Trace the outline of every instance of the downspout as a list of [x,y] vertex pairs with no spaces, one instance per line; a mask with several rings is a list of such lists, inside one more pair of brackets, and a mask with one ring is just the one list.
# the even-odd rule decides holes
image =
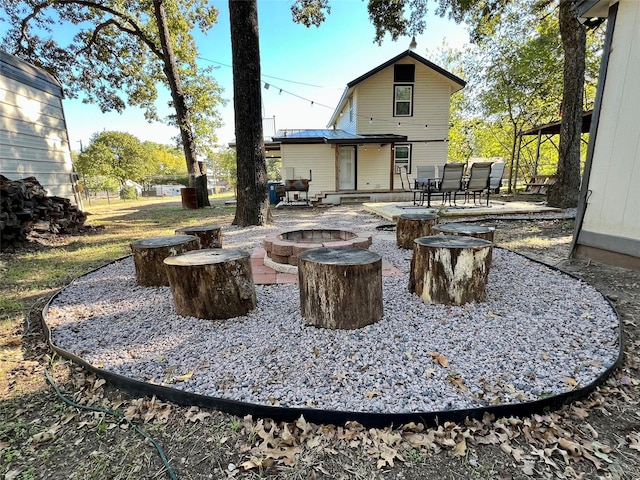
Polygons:
[[578,239],[579,238],[590,194],[589,185],[591,171],[593,158],[597,136],[602,100],[606,79],[619,3],[616,3],[609,8],[606,34],[602,59],[599,74],[599,79],[594,106],[590,127],[590,134],[584,171],[582,180],[573,238],[570,247],[569,258],[574,258],[576,251]]

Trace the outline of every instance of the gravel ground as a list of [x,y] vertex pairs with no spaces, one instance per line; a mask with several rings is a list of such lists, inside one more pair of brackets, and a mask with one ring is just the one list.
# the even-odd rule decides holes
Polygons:
[[592,383],[618,356],[618,318],[603,296],[588,284],[504,249],[494,249],[486,302],[458,307],[426,304],[407,290],[411,252],[395,247],[395,232],[376,232],[376,226],[387,222],[361,211],[336,207],[323,211],[277,218],[276,226],[241,229],[224,227],[224,248],[252,248],[260,245],[266,233],[303,228],[344,228],[375,232],[372,248],[404,273],[400,276],[383,278],[384,316],[380,322],[354,331],[328,331],[306,325],[299,312],[299,296],[297,284],[256,286],[258,307],[247,316],[223,321],[212,321],[176,316],[168,287],[146,288],[137,286],[131,256],[75,280],[52,301],[45,315],[55,344],[104,369],[129,377],[202,394],[260,404],[370,412],[422,412],[468,408],[533,400]]

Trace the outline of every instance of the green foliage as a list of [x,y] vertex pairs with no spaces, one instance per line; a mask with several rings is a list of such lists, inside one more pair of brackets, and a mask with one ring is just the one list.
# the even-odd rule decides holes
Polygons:
[[123,200],[132,200],[137,198],[138,197],[137,192],[135,187],[130,185],[124,185],[120,190],[120,198]]
[[148,170],[147,166],[149,162],[149,149],[145,148],[136,137],[128,133],[109,131],[105,131],[92,136],[90,145],[77,157],[76,166],[77,171],[86,176],[93,177],[104,176],[117,179],[121,186],[128,180],[141,182]]
[[325,9],[327,16],[332,11],[328,0],[296,0],[291,7],[292,15],[294,22],[304,24],[307,28],[313,25],[317,27],[326,20]]
[[209,157],[209,161],[213,168],[215,180],[225,181],[235,190],[237,183],[237,169],[236,150],[229,148],[224,148],[214,153]]
[[[162,120],[176,126],[180,115],[189,122],[198,151],[205,152],[215,139],[215,130],[222,124],[217,109],[222,103],[221,89],[210,75],[211,71],[199,71],[196,62],[198,52],[192,33],[196,28],[206,33],[217,22],[218,10],[206,0],[170,0],[163,2],[175,62],[178,66],[176,78],[168,67],[169,56],[160,43],[159,24],[153,2],[106,0],[44,0],[40,3],[29,0],[5,0],[0,7],[0,15],[10,27],[1,38],[0,47],[55,74],[64,86],[66,98],[80,98],[89,103],[97,103],[103,112],[112,111],[122,112],[127,106],[137,106],[144,110],[146,119],[150,121]],[[169,86],[177,81],[181,84],[188,111],[160,119],[156,106],[159,85]],[[66,35],[53,35],[53,25],[57,25],[56,31],[64,31]]]

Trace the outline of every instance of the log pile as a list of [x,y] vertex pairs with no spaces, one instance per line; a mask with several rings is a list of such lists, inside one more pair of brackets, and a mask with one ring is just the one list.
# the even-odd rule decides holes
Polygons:
[[87,217],[86,213],[81,211],[68,199],[55,196],[48,196],[46,191],[34,176],[19,180],[12,181],[0,174],[0,248],[24,241],[33,226],[42,221],[48,222],[50,233],[76,233],[83,227]]

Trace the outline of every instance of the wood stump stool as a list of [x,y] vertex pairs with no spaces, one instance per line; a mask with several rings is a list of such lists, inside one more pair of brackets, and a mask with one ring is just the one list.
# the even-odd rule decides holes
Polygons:
[[412,249],[414,240],[421,237],[430,236],[432,227],[438,223],[438,216],[434,214],[402,214],[397,217],[396,235],[398,247],[406,249]]
[[409,291],[415,293],[426,301],[436,303],[454,305],[462,305],[472,301],[481,302],[486,299],[486,284],[490,267],[493,244],[487,240],[464,236],[454,236],[436,235],[416,239],[411,264],[409,283]]
[[454,222],[442,223],[432,227],[432,234],[457,235],[474,237],[493,242],[495,229],[496,228],[482,225],[478,225],[474,223]]
[[225,319],[245,315],[256,307],[256,297],[252,274],[249,252],[238,249],[205,249],[188,252],[177,256],[167,257],[164,261],[176,311],[179,315],[207,319]]
[[186,227],[175,230],[176,234],[197,236],[200,240],[200,249],[222,248],[222,240],[223,242],[221,227],[214,225],[206,225],[204,226],[196,226]]
[[133,255],[137,284],[143,286],[168,286],[169,284],[163,260],[167,257],[184,253],[191,250],[199,249],[199,239],[191,235],[174,235],[148,238],[134,241],[130,245]]
[[301,312],[309,324],[332,329],[356,329],[379,321],[383,314],[382,277],[382,257],[374,252],[357,248],[319,248],[300,253],[298,257],[298,266]]

